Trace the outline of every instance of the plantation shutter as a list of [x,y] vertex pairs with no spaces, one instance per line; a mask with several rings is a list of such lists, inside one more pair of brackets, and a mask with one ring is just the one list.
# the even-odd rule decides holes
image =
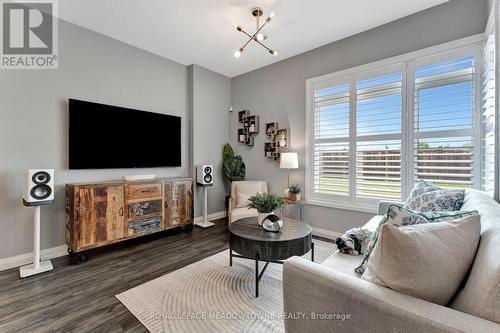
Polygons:
[[314,193],[320,195],[333,195],[349,197],[349,127],[350,123],[349,90],[349,83],[330,86],[314,90],[314,121],[313,156],[312,160],[313,168],[313,177],[312,184]]
[[401,200],[401,170],[402,106],[403,76],[401,72],[396,72],[372,77],[356,81],[356,197],[362,202],[364,198],[377,199],[383,198]]
[[483,157],[481,165],[481,189],[493,197],[495,188],[495,128],[495,76],[495,34],[490,34],[486,42],[483,51],[483,64],[482,73],[483,77],[482,92],[482,122],[483,130],[482,145]]
[[414,134],[414,175],[415,181],[421,179],[431,181],[438,186],[449,187],[472,188],[474,181],[473,169],[474,163],[474,130],[475,86],[475,59],[472,55],[415,67]]

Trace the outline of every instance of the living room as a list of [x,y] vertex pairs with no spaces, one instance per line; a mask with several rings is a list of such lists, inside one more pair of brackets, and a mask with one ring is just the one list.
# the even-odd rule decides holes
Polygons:
[[0,282],[0,332],[500,332],[500,148],[498,86],[499,0],[261,1],[96,1],[17,1],[1,0],[0,125]]

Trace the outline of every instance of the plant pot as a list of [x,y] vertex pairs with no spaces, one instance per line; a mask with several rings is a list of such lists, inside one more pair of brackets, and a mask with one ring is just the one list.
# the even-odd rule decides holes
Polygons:
[[289,193],[288,199],[291,201],[300,201],[301,199],[301,194],[297,194]]
[[261,227],[263,221],[268,215],[273,214],[274,214],[273,212],[270,212],[266,213],[259,213],[258,218],[258,223]]

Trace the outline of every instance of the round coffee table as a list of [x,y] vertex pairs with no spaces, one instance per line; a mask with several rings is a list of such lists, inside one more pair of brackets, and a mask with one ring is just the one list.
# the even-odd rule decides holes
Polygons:
[[[232,266],[233,257],[238,258],[250,259],[255,261],[255,296],[259,297],[259,282],[263,275],[269,263],[275,263],[282,264],[283,261],[293,256],[301,256],[311,251],[311,260],[314,261],[314,244],[312,241],[312,229],[308,224],[303,222],[286,218],[283,218],[283,229],[279,232],[274,233],[264,230],[257,222],[257,217],[252,217],[235,221],[229,225],[229,238],[230,266]],[[259,273],[259,261],[266,261],[264,268]],[[233,251],[237,253],[233,255]]]

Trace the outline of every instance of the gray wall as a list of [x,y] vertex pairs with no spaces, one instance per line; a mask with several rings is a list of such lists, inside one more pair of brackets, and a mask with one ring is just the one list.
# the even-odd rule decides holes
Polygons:
[[[42,208],[42,249],[64,244],[64,196],[63,183],[118,179],[123,175],[153,173],[159,176],[189,176],[188,157],[188,74],[187,67],[65,22],[60,22],[60,62],[58,70],[2,70],[0,77],[0,258],[32,252],[32,210],[24,207],[21,200],[24,183],[23,173],[30,168],[56,168],[56,202],[54,206]],[[67,162],[67,98],[74,98],[182,116],[182,167],[175,168],[68,171]]]
[[[291,140],[291,151],[298,151],[301,170],[292,173],[292,182],[304,183],[305,107],[305,81],[310,78],[341,70],[439,44],[483,32],[485,27],[487,16],[487,0],[470,1],[466,0],[452,1],[447,3],[330,44],[251,72],[233,78],[231,82],[232,104],[235,110],[248,109],[254,114],[260,115],[262,125],[267,122],[278,121],[281,127],[290,128]],[[236,112],[233,112],[231,121],[230,136],[231,141],[246,162],[248,179],[265,180],[269,182],[271,191],[282,193],[287,184],[286,170],[280,170],[278,163],[264,158],[263,147],[266,137],[262,133],[257,136],[255,147],[250,148],[237,142],[236,129],[238,125]],[[303,218],[314,226],[338,232],[342,232],[351,227],[362,225],[372,215],[364,213],[306,205]]]
[[[228,141],[229,129],[229,107],[231,100],[231,83],[230,78],[193,64],[189,69],[190,91],[190,101],[192,144],[193,177],[195,178],[196,166],[202,164],[212,164],[214,168],[214,185],[208,189],[208,214],[225,211],[224,199],[226,194],[222,169],[222,152],[224,144]],[[196,195],[195,204],[195,216],[203,216],[203,188],[198,186],[195,190]]]

